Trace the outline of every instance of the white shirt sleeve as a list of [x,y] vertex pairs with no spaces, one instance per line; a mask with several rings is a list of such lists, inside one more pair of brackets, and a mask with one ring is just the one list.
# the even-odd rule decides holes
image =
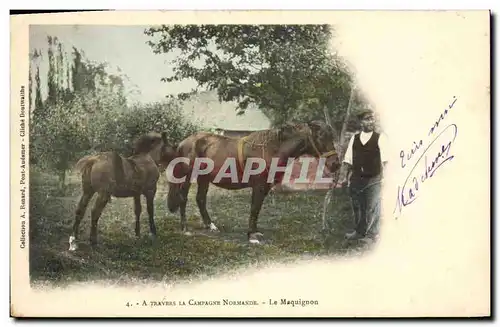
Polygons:
[[379,137],[378,144],[380,152],[381,162],[383,163],[388,161],[388,145],[386,135],[381,133]]
[[353,146],[354,138],[356,134],[354,134],[351,138],[348,144],[348,146],[345,153],[344,157],[343,162],[352,165],[352,150]]

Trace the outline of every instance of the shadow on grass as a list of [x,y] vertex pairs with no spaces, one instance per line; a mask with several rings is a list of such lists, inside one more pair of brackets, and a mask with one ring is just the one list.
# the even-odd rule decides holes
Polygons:
[[351,224],[351,210],[347,194],[342,190],[336,190],[328,213],[331,229],[327,232],[321,232],[324,192],[277,193],[266,198],[259,216],[258,226],[265,239],[265,244],[255,246],[247,243],[246,235],[250,210],[250,190],[227,191],[211,186],[207,206],[213,221],[221,229],[218,234],[201,229],[199,214],[195,199],[196,187],[192,187],[187,209],[188,227],[194,233],[190,237],[180,233],[179,214],[169,214],[166,208],[166,191],[160,186],[155,202],[155,220],[157,227],[157,238],[154,242],[148,237],[149,228],[144,199],[141,220],[142,238],[136,239],[134,233],[134,215],[132,199],[115,199],[105,208],[98,225],[98,245],[96,249],[89,247],[90,213],[94,198],[90,204],[80,226],[79,249],[75,252],[68,252],[68,241],[74,218],[74,211],[80,195],[79,182],[76,178],[65,188],[63,197],[57,190],[57,179],[32,170],[30,178],[30,274],[32,282],[49,282],[63,286],[77,281],[106,280],[120,284],[136,280],[169,282],[184,279],[191,279],[202,275],[209,276],[250,264],[254,266],[271,262],[287,262],[303,257],[337,255],[346,255],[352,251],[360,251],[362,244],[344,242],[344,234]]

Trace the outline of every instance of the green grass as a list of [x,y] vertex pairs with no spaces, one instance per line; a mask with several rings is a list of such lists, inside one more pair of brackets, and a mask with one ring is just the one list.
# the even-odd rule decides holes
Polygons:
[[74,218],[74,211],[80,195],[80,182],[76,176],[71,176],[64,191],[58,190],[56,177],[32,169],[30,177],[30,273],[32,282],[55,283],[61,286],[77,281],[106,280],[115,283],[127,283],[131,281],[173,281],[213,275],[249,265],[257,266],[273,262],[282,262],[314,256],[344,255],[362,249],[362,244],[344,241],[344,233],[350,228],[352,219],[349,200],[344,190],[336,190],[334,200],[328,211],[329,232],[321,232],[321,226],[324,192],[306,192],[278,193],[265,199],[259,218],[258,227],[264,235],[265,243],[260,245],[248,244],[246,236],[250,206],[250,190],[228,191],[210,186],[207,208],[214,222],[220,229],[220,233],[212,233],[201,229],[198,209],[195,200],[196,184],[191,189],[187,212],[189,229],[194,233],[190,237],[180,233],[179,213],[170,214],[166,207],[166,184],[161,180],[155,203],[155,219],[158,237],[154,244],[149,238],[149,226],[144,198],[141,219],[141,238],[136,240],[134,232],[135,222],[132,199],[114,199],[104,210],[98,224],[98,245],[96,249],[89,247],[90,210],[94,203],[93,199],[80,226],[79,249],[73,253],[68,252],[68,241]]

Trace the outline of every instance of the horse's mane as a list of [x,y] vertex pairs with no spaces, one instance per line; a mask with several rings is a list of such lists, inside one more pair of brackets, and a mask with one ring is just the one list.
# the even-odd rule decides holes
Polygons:
[[135,145],[133,152],[134,155],[138,154],[142,154],[150,152],[154,146],[156,146],[157,143],[162,141],[162,137],[160,133],[152,132],[145,134],[140,137],[136,140]]
[[248,142],[262,145],[266,144],[270,142],[280,142],[286,139],[292,135],[296,135],[302,131],[309,123],[285,123],[285,124],[268,129],[254,132],[247,136],[246,139]]
[[335,133],[327,123],[319,120],[312,120],[307,122],[295,123],[288,123],[265,130],[253,132],[245,138],[246,143],[249,143],[255,146],[266,146],[273,145],[279,147],[281,143],[290,138],[300,135],[306,136],[306,135],[314,134],[320,131],[320,134],[331,134],[335,140],[337,138]]

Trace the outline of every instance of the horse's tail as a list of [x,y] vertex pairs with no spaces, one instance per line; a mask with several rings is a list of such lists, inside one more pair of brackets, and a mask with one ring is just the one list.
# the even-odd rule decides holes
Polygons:
[[[167,207],[172,214],[177,211],[180,205],[183,200],[183,196],[181,188],[183,184],[178,182],[172,181],[169,180],[168,185]],[[189,167],[184,163],[180,162],[175,165],[170,173],[174,175],[172,176],[178,178],[186,177]],[[184,152],[184,150],[181,143],[177,148],[177,152],[176,156],[181,156]]]
[[173,213],[177,211],[179,207],[181,202],[180,185],[181,184],[170,182],[168,183],[169,187],[167,199],[167,206],[170,212]]
[[98,160],[98,156],[96,155],[88,155],[83,157],[76,163],[75,168],[78,171],[82,174],[83,174],[91,168],[94,163]]
[[123,167],[123,162],[122,158],[117,152],[113,151],[112,154],[112,159],[115,177],[116,183],[119,185],[123,185],[125,181],[125,175]]

